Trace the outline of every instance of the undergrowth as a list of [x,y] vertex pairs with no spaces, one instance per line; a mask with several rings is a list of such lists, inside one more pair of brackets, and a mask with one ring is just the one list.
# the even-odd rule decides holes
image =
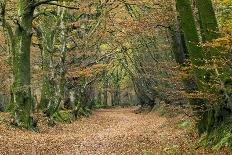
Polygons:
[[208,134],[204,133],[206,134],[202,135],[200,139],[196,145],[196,148],[204,147],[212,151],[219,151],[223,149],[224,149],[230,152],[232,151],[232,121],[226,121],[223,123]]
[[184,110],[179,107],[175,105],[173,105],[162,103],[164,104],[155,105],[152,110],[153,111],[158,112],[160,116],[169,117],[175,117],[181,114],[184,114],[183,111]]
[[55,112],[54,117],[55,121],[65,123],[71,123],[73,119],[72,112],[70,111],[60,111],[56,113]]
[[[223,121],[222,123],[209,133],[206,133],[202,135],[196,143],[195,145],[195,149],[203,148],[210,152],[214,152],[216,151],[220,152],[225,151],[229,153],[231,153],[232,151],[232,120],[226,120],[228,121]],[[176,108],[176,107],[165,104],[161,104],[154,107],[153,110],[154,111],[158,112],[161,116],[168,117],[175,117],[182,113],[183,114],[180,109]],[[176,125],[177,128],[183,128],[181,129],[188,128],[188,126],[190,131],[191,129],[191,119],[186,120],[186,119],[178,122]]]

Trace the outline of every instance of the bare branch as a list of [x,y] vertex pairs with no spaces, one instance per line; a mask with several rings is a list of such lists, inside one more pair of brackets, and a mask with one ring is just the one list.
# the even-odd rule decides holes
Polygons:
[[79,10],[79,7],[72,6],[68,6],[56,3],[50,2],[45,4],[52,5],[63,7],[69,9]]

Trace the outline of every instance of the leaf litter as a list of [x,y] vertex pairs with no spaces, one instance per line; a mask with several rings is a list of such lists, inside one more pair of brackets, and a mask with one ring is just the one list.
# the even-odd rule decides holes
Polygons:
[[10,127],[10,126],[5,123],[0,125],[0,154],[3,155],[140,155],[144,155],[181,154],[207,154],[201,150],[194,150],[193,144],[197,137],[186,128],[177,128],[176,125],[184,116],[170,117],[164,117],[155,112],[147,114],[134,114],[135,107],[129,108],[102,109],[94,111],[92,116],[88,118],[82,118],[70,124],[58,124],[53,127],[48,127],[45,123],[41,122],[39,124],[39,132],[33,132]]

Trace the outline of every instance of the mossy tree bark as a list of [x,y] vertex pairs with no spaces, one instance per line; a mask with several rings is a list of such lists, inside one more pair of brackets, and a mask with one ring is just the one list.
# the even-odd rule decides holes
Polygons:
[[[43,80],[41,99],[39,107],[39,109],[44,111],[51,122],[53,121],[53,116],[59,109],[61,105],[64,106],[64,101],[65,89],[64,91],[65,83],[65,76],[66,72],[65,68],[66,54],[66,30],[64,24],[64,22],[65,8],[62,8],[58,7],[56,16],[52,15],[50,16],[46,16],[43,18],[45,22],[44,23],[41,27],[36,30],[42,35],[40,35],[42,39],[40,41],[42,44],[42,55],[43,61],[42,65],[43,73]],[[55,50],[55,44],[57,41],[61,41],[60,51],[59,64],[55,64],[55,61],[52,59],[55,59],[54,55],[56,51]],[[59,73],[57,73],[56,67],[59,66]],[[46,28],[50,27],[50,29]],[[58,78],[58,80],[55,79]]]
[[31,93],[31,78],[30,53],[31,49],[30,48],[31,44],[32,32],[32,24],[34,11],[33,0],[19,0],[18,3],[18,18],[15,33],[13,37],[12,44],[13,69],[14,80],[13,87],[13,99],[15,107],[14,114],[17,125],[28,128],[31,128],[33,124],[33,119],[31,115],[32,113],[33,107],[33,103]]
[[[60,52],[61,56],[60,57],[60,72],[59,89],[59,98],[56,109],[57,111],[59,107],[65,108],[64,107],[65,89],[66,80],[65,77],[67,70],[66,71],[66,66],[65,61],[66,63],[66,59],[67,47],[66,49],[67,43],[67,34],[65,24],[65,17],[66,9],[64,8],[59,8],[58,10],[58,14],[60,14],[60,22],[61,36],[61,40],[62,44]],[[64,3],[65,5],[65,2]]]
[[52,70],[53,67],[51,65],[53,64],[52,59],[52,54],[54,46],[53,44],[54,42],[55,35],[55,31],[51,31],[43,30],[42,37],[42,47],[44,47],[40,50],[42,50],[42,63],[43,77],[43,81],[41,93],[41,98],[40,102],[39,109],[43,110],[48,107],[48,105],[51,99],[51,96],[53,96],[51,89],[54,89],[52,85],[52,80],[53,82],[52,76],[53,78],[52,74],[54,74]]
[[177,6],[177,10],[180,16],[180,24],[183,31],[184,36],[187,47],[189,53],[190,59],[193,65],[193,68],[195,79],[197,82],[198,87],[202,87],[201,80],[204,78],[202,72],[198,67],[200,67],[203,65],[203,61],[204,55],[202,48],[199,45],[200,41],[196,26],[196,25],[192,10],[190,0],[177,0],[176,4]]
[[218,36],[218,30],[219,32],[217,21],[215,14],[214,7],[213,9],[212,1],[210,0],[203,0],[205,1],[200,0],[196,0],[197,7],[199,16],[200,28],[202,39],[203,42],[207,41],[211,41],[212,39],[216,39]]
[[[219,37],[219,30],[217,21],[215,13],[212,2],[211,0],[196,0],[197,7],[198,11],[200,27],[200,30],[202,38],[202,42],[205,43],[210,42]],[[210,47],[204,48],[205,53],[208,64],[209,65],[213,65],[212,69],[208,71],[209,77],[211,81],[215,81],[219,83],[220,83],[220,89],[215,89],[209,88],[211,93],[212,92],[219,94],[219,91],[222,91],[224,96],[228,96],[228,94],[225,88],[224,83],[225,79],[228,78],[229,74],[227,66],[218,64],[218,63],[214,61],[216,60],[222,56],[221,52],[220,54],[220,49]],[[210,132],[217,124],[221,123],[222,120],[218,118],[224,117],[223,114],[226,114],[223,111],[224,108],[229,108],[224,105],[223,101],[218,100],[217,103],[214,103],[208,112],[208,125],[207,132]],[[223,71],[223,74],[219,74],[222,73]]]
[[[205,84],[204,85],[205,79],[205,74],[206,72],[204,68],[204,61],[205,55],[203,50],[201,46],[199,46],[200,42],[199,36],[196,25],[195,20],[192,9],[190,0],[177,0],[176,2],[177,12],[179,13],[180,19],[180,25],[183,31],[184,36],[187,49],[189,53],[189,58],[193,66],[193,72],[194,80],[196,83],[196,87],[195,89],[190,91],[199,91],[204,90]],[[202,99],[190,99],[190,104],[192,105],[193,109],[194,112],[197,117],[198,120],[197,125],[199,133],[203,133],[208,127],[207,113],[205,113],[207,100]]]

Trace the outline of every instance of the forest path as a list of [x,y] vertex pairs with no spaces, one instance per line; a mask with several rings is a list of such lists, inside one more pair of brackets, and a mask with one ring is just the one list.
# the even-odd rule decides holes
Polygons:
[[124,154],[127,155],[152,154],[178,154],[181,150],[181,154],[186,154],[192,152],[189,146],[191,142],[188,136],[187,130],[181,129],[176,127],[176,122],[180,120],[180,118],[170,118],[162,117],[156,113],[144,114],[136,114],[132,112],[135,108],[102,109],[97,110],[88,118],[83,118],[70,124],[59,124],[52,128],[42,127],[39,133],[24,131],[17,129],[13,129],[6,126],[0,126],[0,154],[12,155],[17,154],[35,155],[39,154],[43,155],[47,154],[52,155],[58,154],[69,155],[96,155],[100,154],[105,155],[109,154],[120,155]]

